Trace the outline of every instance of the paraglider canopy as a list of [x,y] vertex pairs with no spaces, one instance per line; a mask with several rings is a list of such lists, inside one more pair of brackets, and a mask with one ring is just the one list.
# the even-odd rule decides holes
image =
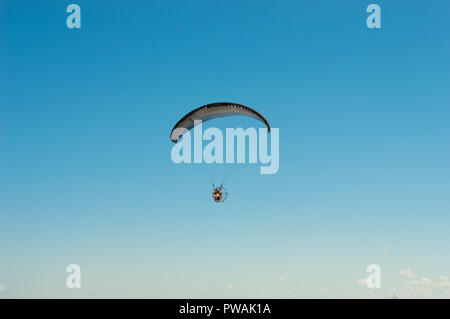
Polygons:
[[238,115],[243,115],[252,117],[257,119],[265,124],[270,132],[270,126],[267,120],[257,111],[247,106],[230,102],[218,102],[205,105],[193,110],[180,119],[175,125],[171,132],[170,138],[175,144],[185,132],[193,128],[195,124],[194,121],[205,121],[216,118]]

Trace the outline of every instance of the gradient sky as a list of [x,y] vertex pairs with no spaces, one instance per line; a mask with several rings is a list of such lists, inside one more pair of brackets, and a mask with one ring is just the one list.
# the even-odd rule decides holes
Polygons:
[[[448,1],[375,1],[381,8],[382,29],[366,28],[366,7],[374,1],[110,1],[76,1],[82,12],[82,29],[66,28],[66,7],[71,1],[28,1],[0,2],[0,298],[96,297],[179,298],[251,298],[370,297],[450,297],[450,222],[450,22]],[[195,107],[215,101],[231,101],[255,107],[280,131],[280,168],[277,175],[259,175],[259,164],[233,165],[177,165],[171,162],[169,133],[176,120]],[[359,284],[367,277],[366,266],[375,263],[382,267],[382,289],[369,289]],[[80,264],[82,272],[82,289],[68,289],[65,284],[67,264]],[[218,206],[210,198],[211,183],[224,180],[230,195],[226,202]],[[253,119],[231,118],[207,123],[221,128],[261,126]]]

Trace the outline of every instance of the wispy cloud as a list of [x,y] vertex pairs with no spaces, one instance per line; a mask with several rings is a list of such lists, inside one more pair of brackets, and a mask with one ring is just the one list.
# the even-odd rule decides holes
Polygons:
[[414,273],[409,269],[403,269],[405,270],[400,270],[396,273],[405,279],[397,288],[398,294],[400,298],[446,298],[450,297],[450,281],[448,277],[442,275],[438,276],[434,279],[429,278],[420,276]]
[[367,285],[367,279],[357,279],[356,282],[357,285],[363,287]]
[[450,288],[450,281],[448,277],[446,276],[439,276],[437,277],[438,281],[437,286],[441,288]]
[[319,288],[319,291],[324,294],[327,294],[329,292],[327,288],[323,287]]
[[414,276],[413,272],[409,269],[403,269],[405,270],[400,270],[396,273],[399,275],[403,277],[405,277],[409,279],[410,279]]

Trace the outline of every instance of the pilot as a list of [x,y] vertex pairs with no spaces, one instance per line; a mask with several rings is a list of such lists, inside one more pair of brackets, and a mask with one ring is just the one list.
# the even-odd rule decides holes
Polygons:
[[212,194],[213,196],[214,201],[217,202],[222,202],[222,191],[218,188],[216,188],[213,192]]
[[215,202],[219,203],[224,201],[224,195],[222,189],[222,185],[221,187],[213,188],[212,195]]

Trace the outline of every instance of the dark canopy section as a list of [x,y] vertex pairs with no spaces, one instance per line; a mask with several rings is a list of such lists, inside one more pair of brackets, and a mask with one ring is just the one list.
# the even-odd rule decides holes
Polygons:
[[176,129],[182,128],[188,131],[194,127],[194,121],[197,120],[205,121],[216,118],[238,115],[243,115],[252,117],[264,123],[267,127],[270,133],[270,126],[267,120],[257,111],[247,106],[235,103],[227,102],[219,102],[202,106],[190,112],[178,121],[172,130],[170,138],[175,144],[184,133]]

